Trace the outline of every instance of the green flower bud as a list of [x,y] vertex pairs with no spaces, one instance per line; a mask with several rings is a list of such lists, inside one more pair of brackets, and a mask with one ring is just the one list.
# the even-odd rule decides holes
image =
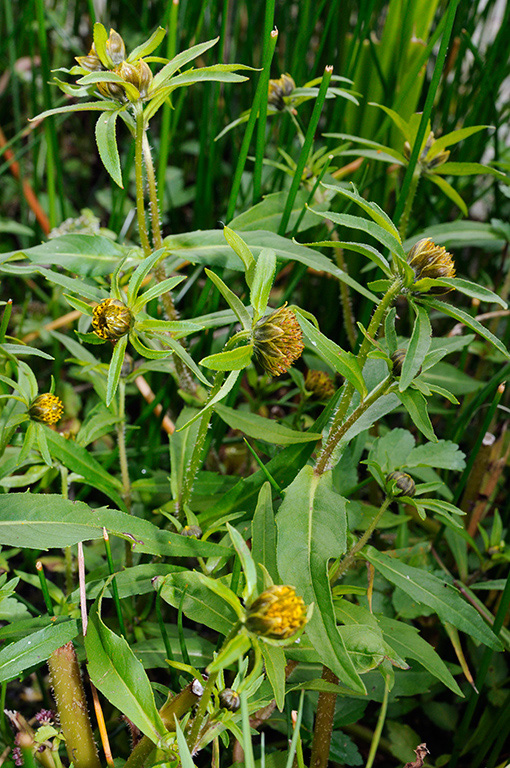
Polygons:
[[387,475],[386,480],[387,491],[388,495],[396,498],[402,496],[414,497],[416,490],[416,486],[412,477],[408,474],[401,471],[394,471]]
[[30,419],[50,425],[54,424],[60,420],[64,410],[64,406],[61,400],[56,396],[47,392],[36,397],[29,408]]
[[219,700],[220,708],[224,709],[231,712],[235,712],[239,709],[240,705],[240,697],[238,693],[234,690],[229,688],[225,688],[220,692],[219,696]]
[[303,599],[297,595],[293,587],[285,585],[277,585],[269,588],[261,593],[247,610],[245,625],[247,629],[257,635],[272,639],[283,640],[291,637],[303,628],[306,622],[306,609]]
[[109,339],[115,341],[128,333],[131,328],[133,322],[133,318],[131,313],[127,306],[120,301],[109,298],[104,300],[93,309],[92,326],[93,330],[99,338],[106,340]]
[[146,96],[153,78],[152,72],[149,66],[143,59],[139,59],[134,65],[127,62],[122,62],[120,66],[115,69],[116,73],[120,75],[125,81],[134,85],[138,90],[141,97]]
[[182,536],[191,537],[198,539],[200,539],[202,535],[202,530],[199,526],[193,525],[188,525],[183,527],[180,533]]
[[302,339],[302,332],[294,312],[284,305],[266,318],[259,320],[253,331],[254,354],[256,359],[265,371],[271,376],[277,376],[286,372],[290,367],[302,354],[304,347]]

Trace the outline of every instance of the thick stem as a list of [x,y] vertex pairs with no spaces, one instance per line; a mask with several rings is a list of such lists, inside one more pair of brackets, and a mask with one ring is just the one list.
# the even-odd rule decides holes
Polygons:
[[[344,432],[343,431],[336,437],[341,429],[354,392],[354,387],[349,381],[344,384],[344,391],[339,406],[335,415],[328,439],[317,457],[315,472],[320,475],[326,470],[331,454],[338,441]],[[371,344],[368,338],[375,338],[386,312],[400,292],[402,287],[401,277],[397,277],[381,300],[374,312],[367,331],[367,336],[363,340],[357,358],[359,366],[363,369]]]
[[63,732],[65,737],[68,756],[76,768],[101,768],[97,750],[87,709],[87,704],[80,673],[80,669],[73,644],[70,642],[53,652],[48,661],[51,676],[54,695]]
[[155,249],[163,248],[163,240],[161,230],[156,178],[151,151],[146,131],[144,129],[142,139],[142,147],[145,164],[149,193],[149,202],[153,241]]
[[136,198],[137,216],[140,239],[145,256],[150,255],[151,251],[145,216],[144,193],[143,151],[143,139],[145,131],[144,123],[143,108],[141,104],[136,103],[134,107],[135,109],[136,126],[135,133],[135,162],[136,184]]
[[[321,692],[319,695],[314,730],[310,768],[327,768],[328,764],[331,740],[333,728],[333,722],[337,693]],[[328,668],[324,665],[322,675],[322,679],[329,683],[338,684],[338,677]]]

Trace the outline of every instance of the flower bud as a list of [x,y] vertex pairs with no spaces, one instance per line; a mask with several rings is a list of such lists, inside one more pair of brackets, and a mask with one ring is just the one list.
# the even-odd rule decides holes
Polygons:
[[202,530],[199,526],[193,525],[188,525],[183,527],[180,533],[182,536],[191,537],[198,539],[200,539],[202,535]]
[[280,111],[282,111],[285,106],[284,97],[289,96],[295,88],[295,82],[289,74],[282,74],[279,79],[273,79],[269,80],[268,91],[268,104],[270,104]]
[[110,29],[109,38],[106,43],[107,52],[115,66],[119,65],[125,59],[126,51],[123,39],[119,33],[112,29]]
[[310,369],[307,373],[305,381],[305,387],[313,396],[319,400],[328,400],[335,394],[336,388],[330,376],[324,371]]
[[113,82],[98,82],[97,87],[99,91],[104,97],[114,99],[121,102],[125,102],[127,99],[125,90],[121,84]]
[[396,498],[402,496],[414,497],[416,490],[416,486],[414,481],[410,475],[401,471],[394,471],[387,475],[386,479],[387,491],[388,495]]
[[[407,262],[413,268],[416,281],[426,278],[436,279],[447,278],[454,278],[456,273],[453,259],[450,253],[448,253],[444,247],[435,245],[430,238],[426,238],[419,241],[412,247],[407,256]],[[430,288],[427,292],[438,295],[446,293],[454,289],[447,287],[436,286]]]
[[285,585],[277,585],[269,588],[261,593],[247,610],[245,625],[248,630],[260,636],[272,639],[283,640],[290,638],[305,626],[306,620],[306,609],[303,599],[297,595],[293,587]]
[[30,418],[35,421],[45,423],[49,425],[54,424],[60,420],[64,410],[64,406],[61,400],[56,396],[49,393],[38,395],[30,406],[29,411]]
[[106,340],[117,340],[128,333],[133,323],[133,317],[128,307],[119,300],[109,298],[104,300],[93,309],[92,326],[93,330],[99,338]]
[[219,697],[219,703],[221,708],[231,712],[235,712],[239,709],[240,705],[240,697],[238,693],[234,690],[229,688],[225,688],[220,692]]
[[[391,356],[391,360],[393,364],[392,371],[393,376],[396,378],[400,377],[402,374],[402,368],[405,358],[407,354],[407,350],[402,348],[396,350]],[[421,365],[416,375],[417,377],[422,371],[422,367]]]
[[75,59],[82,68],[90,72],[105,70],[98,56],[96,55],[94,45],[87,56],[83,56],[75,57]]
[[134,85],[138,90],[141,97],[146,96],[153,78],[152,72],[149,66],[143,59],[139,59],[134,65],[124,61],[115,71],[126,81]]
[[290,367],[302,354],[304,347],[301,328],[293,311],[289,309],[284,305],[266,318],[259,320],[253,331],[254,354],[256,359],[265,371],[271,376],[277,376],[286,372]]

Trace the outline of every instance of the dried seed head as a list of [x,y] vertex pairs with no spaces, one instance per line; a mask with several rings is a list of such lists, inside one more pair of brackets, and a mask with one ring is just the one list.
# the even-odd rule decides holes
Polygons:
[[38,395],[30,406],[29,411],[30,419],[51,425],[59,421],[64,411],[64,406],[61,400],[56,396],[49,393]]
[[335,393],[336,389],[334,383],[329,375],[324,371],[310,369],[307,373],[305,381],[305,388],[316,398],[320,400],[329,400]]
[[281,640],[288,639],[298,632],[306,624],[306,609],[303,599],[297,595],[293,587],[285,585],[277,585],[269,588],[261,593],[248,609],[245,624],[248,630],[260,636],[272,639]]
[[128,333],[133,323],[133,317],[128,307],[119,300],[109,298],[104,300],[93,309],[92,326],[93,330],[99,338],[106,340],[117,340]]
[[240,705],[240,697],[238,693],[234,690],[229,688],[225,688],[220,692],[219,697],[219,703],[221,708],[231,712],[235,712],[239,709]]
[[[445,278],[454,278],[456,273],[453,259],[451,255],[444,247],[435,245],[431,238],[427,238],[419,241],[412,247],[407,256],[407,261],[414,271],[416,281],[426,278],[438,279]],[[454,289],[447,287],[436,286],[429,289],[427,292],[438,295],[446,293]]]
[[254,355],[258,362],[270,376],[277,376],[286,372],[290,367],[302,354],[304,347],[302,339],[302,332],[294,312],[284,305],[266,318],[259,320],[253,331]]
[[273,79],[269,80],[268,91],[268,103],[275,107],[280,111],[284,109],[285,106],[284,97],[289,96],[295,88],[295,82],[289,74],[285,73],[280,76],[280,79]]
[[387,492],[389,496],[396,497],[404,496],[413,497],[416,491],[416,486],[414,480],[409,474],[399,471],[394,471],[387,475],[386,480]]

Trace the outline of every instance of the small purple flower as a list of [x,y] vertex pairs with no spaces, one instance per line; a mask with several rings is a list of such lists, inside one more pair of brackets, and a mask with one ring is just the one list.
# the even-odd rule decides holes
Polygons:
[[56,719],[56,713],[49,709],[42,709],[34,716],[39,725],[53,725]]
[[24,763],[21,750],[19,747],[16,747],[12,749],[11,755],[14,762],[16,766],[22,766],[25,764]]

